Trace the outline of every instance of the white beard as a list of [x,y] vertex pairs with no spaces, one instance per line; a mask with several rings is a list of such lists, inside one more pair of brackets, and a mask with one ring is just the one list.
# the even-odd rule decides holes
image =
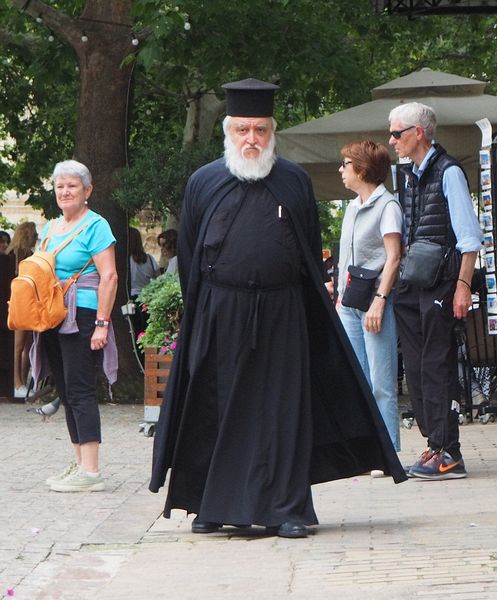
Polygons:
[[256,158],[244,158],[243,153],[244,149],[249,146],[245,146],[240,150],[236,147],[228,133],[225,137],[224,141],[225,153],[224,153],[226,165],[230,172],[239,179],[253,181],[265,178],[270,172],[276,160],[275,149],[275,137],[273,133],[267,147],[262,151],[258,145],[255,146],[260,152]]

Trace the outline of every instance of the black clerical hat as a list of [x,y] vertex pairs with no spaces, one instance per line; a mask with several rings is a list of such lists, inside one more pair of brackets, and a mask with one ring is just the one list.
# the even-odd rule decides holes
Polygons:
[[227,115],[231,116],[252,117],[269,117],[273,115],[273,103],[275,91],[279,89],[279,86],[251,78],[226,84],[222,86],[226,91]]

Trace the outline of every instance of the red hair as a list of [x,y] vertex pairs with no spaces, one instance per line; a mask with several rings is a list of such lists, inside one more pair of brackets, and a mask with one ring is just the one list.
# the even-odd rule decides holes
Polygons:
[[352,160],[352,166],[355,172],[366,182],[378,185],[384,182],[388,175],[391,164],[391,160],[387,148],[382,144],[377,144],[370,140],[349,143],[342,147],[341,152],[342,156]]

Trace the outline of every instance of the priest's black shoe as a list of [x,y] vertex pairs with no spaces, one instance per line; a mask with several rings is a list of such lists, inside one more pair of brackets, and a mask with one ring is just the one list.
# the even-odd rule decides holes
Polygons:
[[192,533],[199,533],[206,534],[215,532],[222,528],[223,524],[214,522],[200,521],[197,516],[192,523],[191,529]]
[[303,524],[289,521],[284,523],[278,527],[267,527],[266,529],[269,534],[276,535],[280,537],[291,538],[303,538],[307,537],[308,533],[307,527]]

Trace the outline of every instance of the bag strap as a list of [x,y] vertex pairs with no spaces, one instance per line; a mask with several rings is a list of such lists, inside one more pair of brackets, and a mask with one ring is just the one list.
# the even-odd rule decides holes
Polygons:
[[78,272],[67,279],[64,285],[63,290],[63,294],[65,295],[72,284],[76,283],[79,278],[84,271],[93,261],[93,257],[91,257],[83,267]]
[[[351,246],[352,258],[352,266],[357,266],[355,265],[354,250],[354,242],[355,226],[357,217],[359,210],[359,208],[354,217],[352,232]],[[384,267],[383,267],[378,271],[378,275],[382,273]]]
[[[87,227],[94,221],[94,219],[84,224],[78,229],[66,240],[51,253],[55,256],[54,257],[70,243]],[[86,264],[75,274],[68,278],[65,283],[63,289],[63,294],[65,295],[72,284],[76,282],[84,271],[93,261],[93,257],[90,257]],[[52,220],[47,235],[43,241],[41,246],[41,250],[45,251],[52,232],[56,224],[57,220]]]
[[54,228],[56,224],[56,220],[55,219],[51,221],[47,234],[47,235],[43,241],[40,248],[42,251],[46,251],[49,239],[50,239],[52,231]]
[[[95,218],[83,225],[78,229],[53,251],[51,253],[55,256],[77,237],[85,228],[95,221]],[[56,225],[57,221],[55,219],[51,221],[47,234],[40,247],[41,251],[46,251],[52,232]]]
[[90,223],[91,222],[88,222],[83,225],[76,231],[67,239],[53,251],[51,253],[55,256],[62,250],[78,236]]
[[353,226],[352,229],[351,248],[352,266],[355,266],[354,249],[354,242],[355,226],[358,212],[359,212],[360,207],[359,207],[354,216]]

